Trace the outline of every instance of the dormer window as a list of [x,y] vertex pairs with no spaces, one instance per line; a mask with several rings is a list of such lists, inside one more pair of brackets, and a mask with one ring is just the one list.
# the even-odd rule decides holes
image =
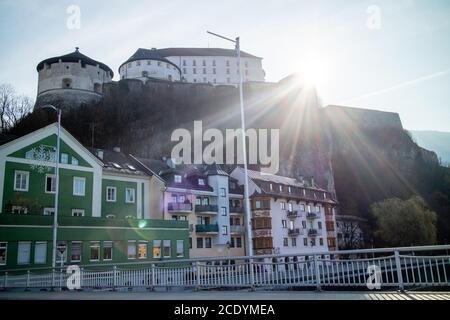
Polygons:
[[327,197],[325,191],[323,194],[324,199],[328,198]]
[[174,182],[176,183],[180,183],[182,182],[182,178],[181,175],[175,175],[174,178]]
[[203,179],[198,179],[198,185],[203,186],[205,185],[205,180]]
[[269,185],[270,190],[273,191],[273,185],[271,182]]
[[282,192],[283,192],[283,186],[281,185],[279,185],[279,191]]
[[288,186],[288,193],[291,193],[291,188],[292,187]]

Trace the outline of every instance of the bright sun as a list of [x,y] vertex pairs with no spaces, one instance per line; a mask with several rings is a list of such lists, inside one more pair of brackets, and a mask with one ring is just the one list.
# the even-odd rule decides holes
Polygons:
[[297,70],[298,73],[303,82],[308,85],[314,86],[318,89],[323,87],[329,80],[328,76],[329,74],[329,70],[328,63],[324,60],[317,57],[310,56],[301,62]]

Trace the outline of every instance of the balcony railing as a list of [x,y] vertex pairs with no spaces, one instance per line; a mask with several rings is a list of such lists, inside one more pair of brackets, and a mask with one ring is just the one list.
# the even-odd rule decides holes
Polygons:
[[190,203],[180,203],[170,202],[172,203],[168,203],[168,211],[188,212],[190,211],[192,211],[192,204]]
[[309,229],[308,230],[308,236],[313,237],[315,237],[321,234],[318,229],[311,228]]
[[244,208],[242,207],[238,207],[230,206],[229,208],[229,212],[232,213],[244,213]]
[[299,216],[298,211],[288,211],[287,213],[287,217],[290,218],[295,218]]
[[242,234],[244,233],[244,226],[241,226],[234,225],[230,226],[230,229],[231,233]]
[[196,225],[196,232],[199,233],[217,233],[219,230],[218,224],[209,224],[203,225],[205,224],[199,224],[201,225]]
[[308,212],[306,215],[307,218],[310,219],[316,219],[318,218],[318,214],[313,212]]
[[196,205],[195,208],[195,212],[200,213],[207,213],[205,212],[212,213],[218,213],[218,206],[216,205]]
[[288,229],[288,235],[291,236],[297,236],[301,234],[301,230],[299,228],[296,228],[292,229]]

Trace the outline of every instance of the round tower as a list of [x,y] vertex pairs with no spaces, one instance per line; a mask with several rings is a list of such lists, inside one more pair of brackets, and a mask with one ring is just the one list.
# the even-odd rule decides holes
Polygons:
[[75,51],[65,55],[49,58],[42,61],[37,65],[38,77],[38,87],[35,108],[38,108],[46,104],[52,104],[61,108],[68,108],[77,107],[84,103],[92,103],[101,99],[104,83],[111,82],[114,74],[112,70],[108,66],[89,57],[81,53],[77,46]]

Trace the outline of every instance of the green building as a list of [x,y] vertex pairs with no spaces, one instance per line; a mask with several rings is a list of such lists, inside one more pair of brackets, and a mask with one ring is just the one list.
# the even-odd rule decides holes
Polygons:
[[[171,221],[153,219],[160,216],[160,201],[165,182],[141,165],[133,156],[123,154],[117,148],[113,151],[87,149],[65,130],[61,127],[59,163],[58,230],[57,236],[58,246],[65,249],[63,255],[58,255],[57,263],[74,264],[87,265],[92,264],[153,261],[183,259],[189,258],[188,241],[188,225],[186,221]],[[55,160],[57,136],[57,124],[52,124],[0,146],[0,270],[22,268],[47,267],[52,265],[52,233],[56,185],[55,168]]]

